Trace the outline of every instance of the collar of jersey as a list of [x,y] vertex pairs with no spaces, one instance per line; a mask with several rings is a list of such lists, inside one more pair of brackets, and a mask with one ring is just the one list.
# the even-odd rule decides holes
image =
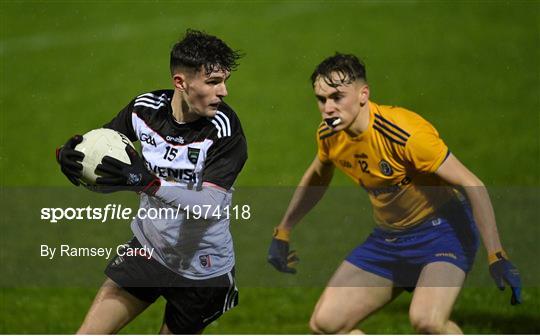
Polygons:
[[174,128],[180,129],[184,129],[187,127],[192,127],[200,124],[205,122],[206,118],[205,117],[201,117],[193,121],[185,123],[181,123],[177,121],[176,120],[173,116],[172,106],[171,105],[170,101],[166,104],[167,110],[167,118],[170,124],[172,124]]

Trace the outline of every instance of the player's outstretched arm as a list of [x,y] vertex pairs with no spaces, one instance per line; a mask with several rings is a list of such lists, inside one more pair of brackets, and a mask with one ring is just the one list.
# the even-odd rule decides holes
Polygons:
[[494,212],[488,192],[481,180],[477,177],[460,162],[454,155],[450,154],[448,158],[441,165],[435,173],[449,183],[454,185],[463,187],[471,204],[475,221],[487,251],[490,265],[490,272],[498,287],[503,290],[506,282],[511,288],[512,292],[511,304],[517,304],[521,303],[521,282],[518,270],[509,260],[502,247],[496,224]]
[[295,251],[289,251],[290,232],[297,223],[317,204],[324,194],[333,177],[334,168],[333,164],[323,163],[317,156],[304,174],[289,204],[288,208],[279,225],[274,229],[274,235],[269,249],[268,258],[268,262],[274,266],[279,271],[289,273],[296,273],[295,264],[299,261]]
[[290,202],[287,210],[281,222],[277,228],[281,230],[291,231],[296,224],[317,204],[324,194],[333,177],[334,167],[332,164],[322,162],[316,157],[304,174]]

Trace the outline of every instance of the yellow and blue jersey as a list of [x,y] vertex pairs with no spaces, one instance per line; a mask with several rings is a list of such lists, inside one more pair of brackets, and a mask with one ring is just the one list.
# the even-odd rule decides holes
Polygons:
[[449,155],[449,150],[434,127],[419,115],[403,108],[391,106],[382,106],[369,101],[370,119],[368,129],[356,137],[351,137],[343,131],[335,132],[325,124],[321,124],[317,132],[318,158],[324,163],[332,163],[368,192],[373,209],[375,222],[386,229],[400,230],[415,226],[431,216],[454,196],[453,191],[434,173]]

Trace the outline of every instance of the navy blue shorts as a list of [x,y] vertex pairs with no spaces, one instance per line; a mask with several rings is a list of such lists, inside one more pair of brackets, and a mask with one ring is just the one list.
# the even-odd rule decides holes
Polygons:
[[366,241],[357,247],[346,257],[346,261],[362,269],[393,281],[395,286],[402,287],[415,287],[422,268],[429,263],[442,261],[453,264],[468,273],[471,269],[478,246],[478,234],[470,207],[465,203],[453,201],[443,207],[435,216],[412,228],[399,232],[390,231],[379,228],[375,228]]

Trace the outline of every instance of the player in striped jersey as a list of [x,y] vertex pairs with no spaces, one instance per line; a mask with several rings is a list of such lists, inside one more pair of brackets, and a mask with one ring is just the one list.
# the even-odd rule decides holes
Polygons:
[[[102,176],[96,182],[109,191],[131,190],[140,193],[140,208],[150,215],[150,210],[173,209],[210,209],[200,212],[201,218],[184,210],[175,218],[134,217],[131,225],[134,237],[124,245],[132,251],[144,249],[155,251],[150,255],[116,256],[105,269],[107,277],[78,332],[104,334],[117,332],[161,296],[165,297],[166,303],[161,333],[196,334],[238,303],[238,293],[234,278],[235,255],[229,227],[230,219],[225,209],[231,205],[233,185],[247,158],[246,140],[238,116],[222,99],[228,95],[226,81],[236,66],[240,55],[218,38],[199,31],[188,30],[184,38],[175,45],[171,52],[170,66],[173,89],[149,92],[137,96],[111,121],[105,125],[126,135],[132,142],[141,141],[142,156],[129,146],[125,147],[131,160],[129,165],[107,156],[96,170]],[[58,151],[58,160],[68,179],[78,186],[82,167],[79,161],[83,154],[73,149],[82,138],[77,135]]]
[[331,181],[336,166],[368,192],[377,226],[365,242],[354,249],[336,271],[315,307],[310,323],[311,329],[316,333],[344,333],[353,331],[358,323],[391,301],[405,289],[414,291],[409,313],[412,326],[420,333],[461,333],[460,328],[448,318],[468,272],[471,268],[477,248],[478,230],[489,255],[490,271],[498,287],[504,287],[504,281],[512,287],[512,305],[520,302],[520,278],[517,269],[511,264],[502,248],[489,196],[481,181],[462,164],[449,150],[433,126],[420,116],[403,108],[379,105],[369,100],[370,91],[367,83],[364,64],[354,56],[339,53],[322,61],[311,77],[323,121],[317,132],[318,153],[310,167],[306,171],[280,224],[275,230],[269,253],[268,261],[281,272],[295,273],[296,253],[289,251],[290,231],[322,197]]

